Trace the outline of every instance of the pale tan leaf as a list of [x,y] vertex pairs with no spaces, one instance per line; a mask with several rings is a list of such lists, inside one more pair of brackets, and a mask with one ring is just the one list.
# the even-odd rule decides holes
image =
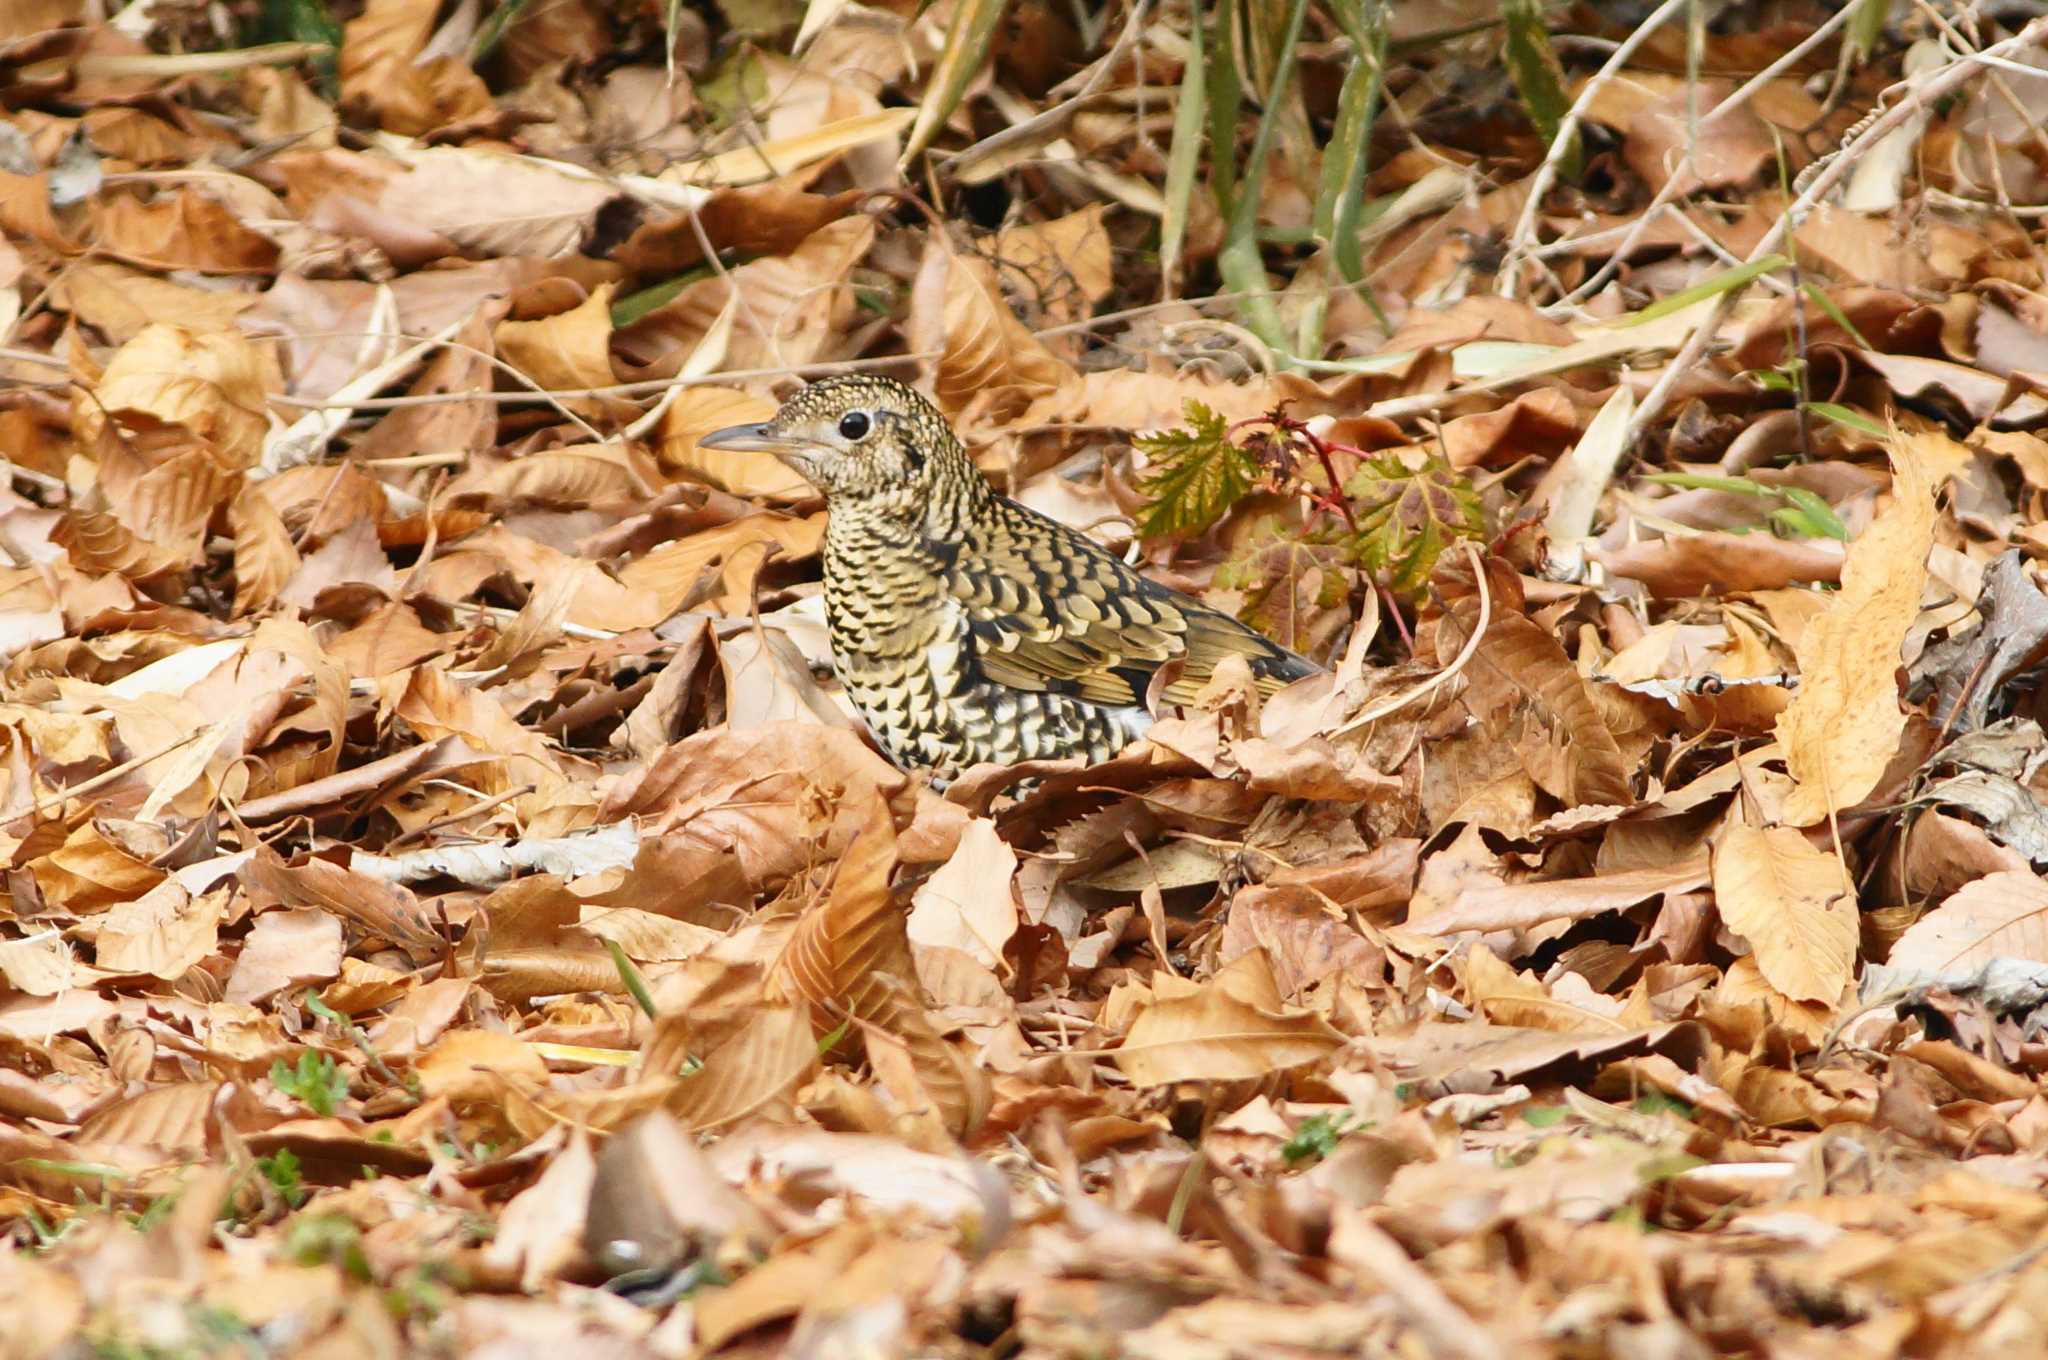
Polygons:
[[1940,978],[1957,978],[2001,958],[2048,965],[2048,884],[2031,872],[2006,871],[1988,875],[1964,886],[1913,924],[1894,944],[1886,963],[1893,969]]
[[287,527],[270,500],[252,486],[245,484],[230,504],[229,519],[234,535],[235,617],[243,617],[273,603],[301,566],[301,559]]
[[1787,826],[1762,830],[1739,824],[1727,828],[1713,852],[1713,883],[1717,908],[1729,929],[1749,941],[1762,975],[1777,991],[1797,1001],[1834,1003],[1853,976],[1859,930],[1855,893],[1841,862],[1832,852],[1816,849],[1801,832]]
[[907,923],[908,935],[912,945],[959,949],[991,968],[1000,962],[1004,948],[1020,922],[1010,886],[1018,865],[1016,854],[998,835],[995,824],[984,817],[969,821],[951,858],[916,890]]
[[611,385],[617,380],[610,363],[611,301],[616,286],[610,282],[593,289],[577,307],[535,320],[507,320],[499,323],[494,336],[502,360],[543,389],[586,389]]
[[1801,683],[1791,703],[1779,717],[1775,728],[1796,784],[1781,814],[1788,825],[1809,826],[1826,818],[1830,811],[1852,807],[1871,793],[1897,750],[1907,720],[1899,702],[1898,673],[1906,634],[1918,614],[1935,524],[1935,492],[1967,452],[1942,433],[1893,436],[1893,501],[1850,546],[1840,589],[1824,612],[1811,620],[1795,646]]
[[849,149],[897,136],[917,116],[914,110],[893,108],[852,115],[791,136],[769,140],[707,158],[681,162],[663,171],[660,179],[693,187],[748,185],[784,176]]
[[83,442],[96,442],[108,412],[117,417],[129,411],[181,429],[206,442],[231,467],[250,467],[259,455],[268,424],[262,360],[255,344],[233,331],[197,331],[178,324],[161,322],[145,327],[113,356],[90,395],[81,394],[74,403],[74,426]]
[[1469,1002],[1493,1023],[1569,1034],[1604,1035],[1628,1033],[1631,1027],[1608,1015],[1557,999],[1536,978],[1511,968],[1483,944],[1475,944],[1466,958],[1464,977]]
[[1163,974],[1155,975],[1153,997],[1139,1003],[1138,1013],[1111,1057],[1135,1085],[1150,1087],[1178,1082],[1252,1078],[1326,1057],[1344,1044],[1343,1037],[1317,1014],[1284,1006],[1263,951],[1253,949],[1198,985]]
[[174,879],[167,879],[138,900],[113,907],[101,919],[95,943],[96,966],[105,971],[151,975],[168,980],[176,980],[214,951],[225,892],[192,896]]
[[697,441],[706,433],[732,425],[762,422],[774,414],[775,403],[726,388],[699,386],[684,389],[665,410],[654,452],[664,471],[709,484],[741,497],[789,502],[813,498],[817,493],[802,477],[774,456],[701,448]]

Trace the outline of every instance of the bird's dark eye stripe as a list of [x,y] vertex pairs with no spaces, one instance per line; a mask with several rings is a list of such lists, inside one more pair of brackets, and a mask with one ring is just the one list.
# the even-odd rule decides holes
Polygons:
[[851,440],[862,439],[870,430],[870,420],[868,415],[861,411],[851,411],[842,416],[838,424],[838,432],[841,437]]

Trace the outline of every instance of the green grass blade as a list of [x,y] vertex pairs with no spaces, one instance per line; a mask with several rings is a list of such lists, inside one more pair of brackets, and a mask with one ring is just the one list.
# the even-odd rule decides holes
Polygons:
[[1864,350],[1874,350],[1874,347],[1826,292],[1810,281],[1801,282],[1801,291],[1844,330]]
[[1861,412],[1846,406],[1828,402],[1813,402],[1806,405],[1808,411],[1850,429],[1881,439],[1887,436],[1885,428]]
[[1206,71],[1212,192],[1221,211],[1228,216],[1235,198],[1237,165],[1236,154],[1238,117],[1242,102],[1242,85],[1237,58],[1237,22],[1238,0],[1220,0],[1207,43]]
[[1281,119],[1284,92],[1295,68],[1296,49],[1307,8],[1307,0],[1292,0],[1271,84],[1276,96],[1267,100],[1233,202],[1219,265],[1230,291],[1244,295],[1236,305],[1247,327],[1275,351],[1286,353],[1289,347],[1277,305],[1271,296],[1257,237],[1257,225],[1265,173]]
[[[1556,56],[1544,21],[1542,0],[1503,0],[1501,10],[1504,23],[1503,58],[1523,105],[1546,148],[1553,142],[1572,102],[1564,87],[1562,68]],[[1576,181],[1581,169],[1580,147],[1574,136],[1559,167],[1563,178]]]
[[1790,262],[1784,255],[1774,253],[1761,259],[1728,269],[1704,282],[1653,303],[1630,316],[1620,324],[1629,326],[1638,325],[1672,314],[1745,285],[1764,274],[1787,266]]
[[986,61],[994,35],[1007,7],[1007,0],[963,0],[954,15],[944,47],[927,83],[926,93],[908,137],[898,167],[906,166],[930,144],[958,105],[971,79]]
[[1843,38],[1848,55],[1858,62],[1867,60],[1872,54],[1883,35],[1891,6],[1888,0],[1853,0],[1856,10],[1849,23]]
[[1198,13],[1189,26],[1190,53],[1180,86],[1164,190],[1166,207],[1161,226],[1162,296],[1174,297],[1182,266],[1181,257],[1196,174],[1200,164],[1206,106],[1206,65],[1202,25]]
[[[530,4],[532,0],[502,0],[498,7],[486,18],[472,45],[470,58],[472,65],[483,60],[493,51],[507,29]],[[670,79],[673,80],[673,60],[671,43],[671,61]]]
[[658,1018],[658,1009],[644,977],[627,956],[617,941],[607,938],[604,942],[624,986],[629,994],[646,1016],[652,1019]]
[[1386,43],[1386,13],[1383,0],[1367,0],[1355,11],[1359,22],[1349,27],[1355,50],[1339,98],[1338,112],[1331,138],[1323,152],[1321,182],[1314,220],[1316,232],[1332,248],[1339,274],[1354,283],[1364,276],[1358,233],[1371,134],[1380,95]]

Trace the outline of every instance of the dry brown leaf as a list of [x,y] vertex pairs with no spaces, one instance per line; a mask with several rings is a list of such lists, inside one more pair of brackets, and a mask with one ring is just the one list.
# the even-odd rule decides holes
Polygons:
[[1894,500],[1850,547],[1841,591],[1807,627],[1795,647],[1801,683],[1797,695],[1778,719],[1777,732],[1796,786],[1781,814],[1788,826],[1809,826],[1864,799],[1874,788],[1897,749],[1906,724],[1896,679],[1905,635],[1918,612],[1934,528],[1935,492],[1967,451],[1939,434],[1893,437]]
[[762,454],[703,449],[696,443],[702,435],[727,426],[764,421],[775,413],[774,403],[724,388],[697,386],[683,390],[665,411],[654,451],[663,469],[746,498],[788,502],[810,499],[817,494],[802,477],[779,460]]
[[108,413],[118,419],[133,412],[161,425],[175,426],[201,441],[232,469],[254,465],[269,426],[261,358],[255,346],[235,332],[200,332],[172,323],[155,323],[145,328],[115,354],[89,396],[81,395],[74,405],[74,425],[81,440],[89,445],[101,439]]
[[817,553],[823,540],[824,518],[821,514],[804,520],[764,513],[748,517],[658,548],[624,568],[617,579],[628,589],[644,593],[654,601],[656,616],[640,621],[640,627],[658,624],[694,596],[709,597],[720,611],[731,616],[745,616],[753,606],[752,580],[771,559],[779,565],[804,559]]
[[[1511,741],[1535,783],[1568,806],[1583,804],[1618,806],[1633,802],[1629,766],[1596,700],[1555,635],[1514,609],[1513,576],[1496,564],[1488,564],[1492,612],[1465,676],[1469,687],[1466,704],[1489,730]],[[1446,663],[1479,628],[1480,611],[1476,588],[1461,583],[1439,628],[1438,653]]]
[[868,217],[837,220],[815,231],[790,253],[753,260],[721,275],[691,284],[673,299],[617,332],[616,352],[638,379],[674,376],[719,322],[737,289],[739,302],[722,368],[735,370],[805,365],[827,356],[832,338],[846,330],[855,302],[847,278],[873,244],[876,224]]
[[942,411],[956,417],[972,404],[980,418],[997,422],[1059,389],[1074,376],[1072,370],[1026,330],[1004,300],[985,263],[954,254],[941,237],[932,238],[911,294],[910,341],[918,351],[939,353],[931,363],[933,392]]
[[890,894],[890,879],[898,861],[896,834],[888,805],[878,798],[869,800],[862,829],[839,864],[826,899],[805,912],[771,973],[768,991],[770,999],[808,1002],[826,1024],[835,1025],[850,1017],[888,1032],[904,1044],[908,1064],[945,1126],[956,1138],[971,1133],[985,1115],[988,1103],[987,1079],[959,1049],[941,1038],[924,1012],[903,913]]
[[465,62],[444,56],[422,61],[423,52],[435,23],[437,6],[428,0],[370,0],[359,17],[346,24],[339,68],[344,101],[371,111],[388,131],[409,135],[426,134],[455,119],[490,110],[490,93]]
[[594,288],[580,304],[564,312],[534,320],[507,320],[499,323],[493,336],[501,358],[516,371],[542,389],[582,389],[604,387],[617,382],[610,360],[612,283]]
[[215,951],[225,894],[207,894],[193,898],[175,879],[167,879],[134,901],[113,906],[100,921],[95,942],[95,964],[104,971],[148,974],[167,980],[175,980]]
[[150,200],[119,192],[96,197],[91,205],[96,249],[134,265],[157,269],[181,269],[220,274],[269,273],[277,268],[281,254],[276,243],[248,228],[224,204],[195,189],[179,189]]
[[1763,976],[1776,990],[1796,1000],[1829,1003],[1837,1001],[1853,975],[1859,929],[1853,887],[1841,862],[1832,852],[1817,849],[1799,832],[1787,826],[1762,830],[1739,824],[1727,828],[1713,851],[1713,883],[1717,908],[1729,929],[1749,942]]
[[1190,983],[1162,973],[1155,978],[1150,996],[1132,1001],[1136,1013],[1111,1056],[1116,1065],[1136,1085],[1148,1087],[1180,1082],[1255,1078],[1324,1058],[1343,1045],[1343,1037],[1319,1015],[1285,1006],[1263,950],[1251,950],[1223,968],[1205,983]]

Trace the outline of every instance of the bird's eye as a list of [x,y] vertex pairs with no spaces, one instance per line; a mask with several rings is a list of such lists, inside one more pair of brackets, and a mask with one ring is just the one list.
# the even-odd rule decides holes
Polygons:
[[840,436],[848,440],[859,440],[868,434],[871,423],[868,415],[861,411],[853,411],[842,416],[837,427]]

